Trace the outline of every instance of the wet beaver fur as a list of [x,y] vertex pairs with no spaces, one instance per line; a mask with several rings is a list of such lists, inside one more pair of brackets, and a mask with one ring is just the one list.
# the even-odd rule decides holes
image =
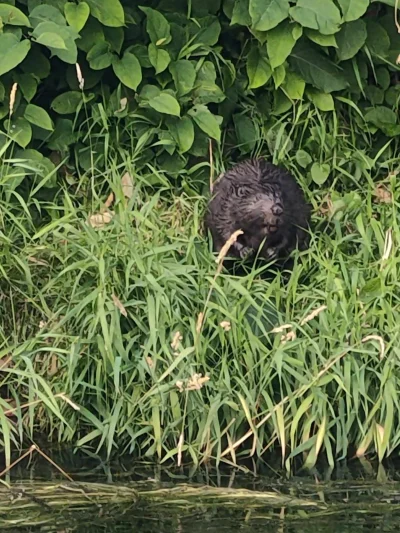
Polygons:
[[241,162],[220,176],[214,186],[213,195],[209,203],[205,218],[205,226],[211,231],[214,252],[218,252],[233,233],[240,229],[244,232],[231,247],[228,255],[240,259],[260,258],[269,261],[276,260],[275,263],[281,266],[286,264],[292,251],[296,248],[304,250],[308,247],[309,241],[308,231],[311,211],[302,191],[292,175],[287,171],[258,157]]

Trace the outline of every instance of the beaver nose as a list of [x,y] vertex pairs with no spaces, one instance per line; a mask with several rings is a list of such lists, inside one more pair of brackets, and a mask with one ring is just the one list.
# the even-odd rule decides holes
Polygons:
[[282,214],[283,212],[283,206],[280,204],[274,204],[271,209],[272,213],[276,216],[278,216]]

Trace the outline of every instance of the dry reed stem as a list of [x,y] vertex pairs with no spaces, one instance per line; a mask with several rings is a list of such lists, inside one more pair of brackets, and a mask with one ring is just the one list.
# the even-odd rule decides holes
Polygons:
[[[35,401],[28,402],[18,407],[13,408],[6,410],[3,414],[7,416],[13,414],[16,410],[25,408],[42,403],[44,401],[42,400],[33,400]],[[54,394],[54,398],[60,398],[67,403],[74,409],[78,411],[80,410],[80,407],[74,403],[67,397],[65,393],[59,393],[55,395]]]
[[13,114],[16,97],[16,96],[18,85],[17,83],[14,83],[11,90],[10,94],[9,113],[11,119],[12,114]]
[[220,251],[216,260],[217,264],[217,269],[215,274],[204,305],[203,311],[199,313],[196,326],[196,333],[199,335],[201,332],[204,323],[204,319],[209,301],[214,287],[213,286],[216,280],[220,274],[222,270],[223,266],[223,262],[230,248],[237,240],[238,236],[243,234],[243,230],[236,230],[229,238],[223,246]]
[[78,63],[75,64],[76,68],[76,72],[79,85],[79,89],[82,90],[84,89],[84,78],[83,78],[80,66]]
[[365,343],[369,341],[374,340],[378,341],[380,345],[380,357],[381,361],[383,359],[385,354],[385,350],[386,350],[384,341],[382,337],[378,335],[368,335],[362,339],[362,343]]

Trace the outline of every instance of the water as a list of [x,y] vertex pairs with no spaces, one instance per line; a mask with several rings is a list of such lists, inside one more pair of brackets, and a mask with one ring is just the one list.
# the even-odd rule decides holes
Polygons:
[[369,463],[354,462],[350,466],[344,463],[332,471],[324,469],[323,475],[316,471],[287,478],[285,474],[268,466],[257,467],[257,471],[264,470],[263,475],[255,477],[250,471],[218,470],[212,468],[171,470],[142,465],[131,465],[129,458],[110,466],[91,458],[50,454],[75,481],[83,482],[109,483],[112,489],[119,484],[133,486],[141,491],[176,487],[183,483],[193,486],[206,485],[210,487],[245,489],[265,493],[265,491],[298,498],[313,503],[314,507],[284,507],[278,503],[276,508],[264,505],[254,508],[254,501],[241,502],[236,500],[227,505],[218,504],[218,500],[202,500],[200,496],[179,506],[179,502],[165,504],[164,498],[157,501],[141,500],[136,504],[87,505],[83,495],[81,505],[70,510],[57,510],[42,499],[28,499],[22,507],[17,480],[45,482],[52,487],[66,481],[44,458],[35,457],[29,464],[19,464],[12,471],[11,481],[14,492],[14,503],[0,502],[0,530],[7,532],[25,532],[90,533],[99,532],[122,533],[134,532],[147,533],[271,533],[310,533],[310,527],[317,533],[396,532],[400,530],[400,477],[397,466],[375,468]]

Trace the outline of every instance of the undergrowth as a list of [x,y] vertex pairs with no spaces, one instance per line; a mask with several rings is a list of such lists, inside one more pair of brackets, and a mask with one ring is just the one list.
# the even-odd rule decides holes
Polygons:
[[[41,435],[96,454],[127,453],[160,461],[224,462],[237,464],[245,456],[264,456],[266,451],[279,449],[288,469],[294,457],[302,456],[310,468],[322,452],[331,464],[350,453],[377,454],[380,461],[396,449],[400,440],[399,399],[399,261],[396,251],[399,240],[398,138],[379,146],[357,126],[351,111],[346,124],[333,112],[322,116],[314,106],[300,104],[275,125],[274,136],[261,134],[252,153],[286,166],[297,176],[313,206],[313,226],[310,250],[295,256],[294,272],[277,274],[271,281],[259,269],[239,278],[219,271],[201,223],[207,199],[182,186],[205,168],[212,179],[230,162],[231,146],[212,150],[211,166],[206,160],[181,172],[179,182],[149,163],[138,171],[134,159],[144,146],[136,142],[133,151],[109,151],[105,172],[93,167],[84,175],[68,175],[59,190],[46,198],[45,180],[22,159],[8,157],[10,145],[2,150],[2,183],[0,221],[1,355],[1,443],[10,464],[12,452]],[[310,146],[332,169],[331,178],[319,186],[302,167]],[[31,189],[8,191],[4,181],[21,172],[31,174]],[[252,118],[261,133],[263,124]]]

